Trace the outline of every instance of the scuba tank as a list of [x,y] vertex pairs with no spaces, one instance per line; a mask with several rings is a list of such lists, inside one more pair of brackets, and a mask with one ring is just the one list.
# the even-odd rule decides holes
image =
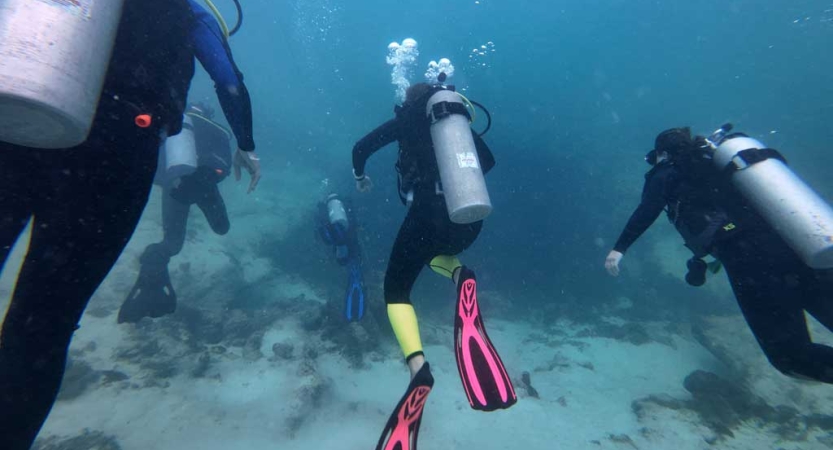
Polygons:
[[160,154],[157,172],[154,182],[162,187],[169,187],[173,185],[176,180],[183,176],[190,175],[196,171],[198,163],[194,130],[193,120],[187,113],[183,117],[182,131],[179,134],[169,137],[165,140],[160,148]]
[[492,207],[469,123],[467,110],[458,94],[448,89],[440,89],[428,99],[426,113],[431,123],[430,132],[449,217],[452,222],[460,224],[468,224],[482,220],[491,213]]
[[346,210],[343,202],[339,199],[337,194],[331,194],[326,201],[329,223],[333,225],[341,225],[345,231],[349,228],[349,223]]
[[123,8],[124,0],[91,1],[52,1],[6,0],[0,3],[0,106],[0,140],[19,145],[37,148],[66,148],[76,146],[85,140],[90,130],[103,85]]
[[816,269],[833,268],[833,208],[792,171],[778,153],[756,140],[741,134],[726,135],[731,129],[731,124],[726,124],[706,140],[714,151],[712,158],[718,169],[731,172],[731,182],[751,205],[800,257],[810,267]]

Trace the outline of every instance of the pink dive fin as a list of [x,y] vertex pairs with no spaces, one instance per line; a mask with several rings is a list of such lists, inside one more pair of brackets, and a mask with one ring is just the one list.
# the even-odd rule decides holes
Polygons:
[[434,380],[430,372],[429,364],[426,362],[411,382],[406,392],[391,415],[377,445],[376,450],[417,450],[417,440],[423,409],[428,396],[433,386]]
[[477,298],[476,279],[473,271],[463,266],[459,275],[458,288],[458,300],[455,319],[455,352],[457,364],[462,383],[471,407],[476,410],[489,411],[508,408],[515,404],[517,399],[511,380],[498,354],[487,335],[479,309]]

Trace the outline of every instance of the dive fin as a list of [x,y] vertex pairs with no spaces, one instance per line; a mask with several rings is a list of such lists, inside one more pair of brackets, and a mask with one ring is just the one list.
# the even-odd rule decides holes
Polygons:
[[377,445],[376,450],[416,450],[418,435],[423,409],[434,383],[434,379],[430,372],[429,364],[426,362],[411,381],[406,392],[397,405],[389,419]]
[[476,290],[475,273],[463,265],[460,272],[458,282],[458,299],[455,320],[455,354],[460,377],[470,405],[474,410],[489,411],[508,408],[517,402],[517,398],[511,380],[498,354],[487,335],[479,309]]
[[351,261],[349,265],[349,279],[348,286],[345,298],[345,315],[348,321],[357,320],[361,320],[364,313],[365,299],[363,287],[363,279],[359,261]]
[[177,301],[176,294],[171,283],[166,262],[156,263],[147,261],[142,264],[138,279],[120,308],[117,319],[118,323],[136,323],[144,317],[158,318],[175,312]]

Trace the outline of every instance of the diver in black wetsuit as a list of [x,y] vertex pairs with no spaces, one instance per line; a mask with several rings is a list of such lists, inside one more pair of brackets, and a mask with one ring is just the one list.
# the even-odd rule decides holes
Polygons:
[[226,207],[218,187],[219,183],[227,177],[232,166],[231,133],[221,125],[213,121],[213,109],[204,105],[192,105],[185,114],[190,117],[193,128],[197,158],[197,167],[193,173],[169,181],[165,174],[165,163],[161,160],[156,179],[162,186],[163,241],[146,246],[140,260],[142,265],[138,279],[120,309],[117,319],[119,323],[139,321],[143,317],[160,317],[174,312],[176,308],[176,294],[169,277],[167,265],[172,257],[180,253],[184,245],[188,217],[191,205],[196,204],[203,213],[211,229],[218,235],[226,235],[230,226]]
[[[0,142],[0,198],[4,207],[0,220],[0,261],[6,263],[11,248],[31,219],[31,240],[0,335],[0,447],[4,450],[28,450],[52,407],[64,372],[68,346],[89,299],[115,263],[134,230],[147,201],[156,168],[160,134],[174,135],[180,131],[186,96],[194,70],[194,56],[187,31],[194,16],[185,0],[126,0],[112,55],[90,134],[82,144],[68,149],[36,149]],[[136,120],[146,114],[153,119],[149,123]]]
[[[395,108],[396,117],[386,122],[359,140],[353,148],[353,173],[358,191],[365,192],[373,186],[365,171],[366,162],[374,152],[395,141],[399,142],[399,155],[396,167],[399,174],[399,195],[409,209],[393,245],[384,280],[384,295],[389,319],[410,371],[410,385],[388,420],[376,450],[386,450],[415,448],[422,411],[434,382],[423,352],[416,314],[409,295],[423,267],[427,265],[438,273],[451,279],[457,287],[457,303],[454,334],[454,349],[465,394],[473,409],[489,411],[511,407],[517,399],[508,374],[485,331],[477,300],[475,274],[454,256],[471,246],[481,232],[483,215],[477,214],[453,223],[448,206],[461,197],[461,191],[483,180],[481,176],[495,167],[494,157],[482,138],[470,129],[468,112],[452,89],[444,86],[419,83],[408,88],[403,106]],[[456,185],[449,174],[449,184],[442,184],[437,154],[448,150],[452,157],[443,159],[445,173],[476,174],[467,186]],[[446,76],[443,72],[437,80],[443,82]]]
[[689,273],[686,278],[691,285],[700,285],[705,281],[706,265],[701,258],[711,253],[725,268],[741,311],[762,349],[773,366],[786,375],[804,377],[833,384],[833,348],[813,343],[809,334],[804,313],[808,312],[829,329],[833,329],[833,284],[830,273],[809,268],[777,233],[748,205],[728,181],[728,177],[713,168],[710,161],[699,158],[702,138],[692,139],[688,127],[665,130],[656,139],[655,148],[646,158],[654,167],[647,173],[642,199],[606,260],[605,265],[610,275],[617,276],[622,256],[664,210],[694,254],[688,263]]
[[[411,304],[410,293],[422,268],[439,255],[457,255],[473,244],[482,227],[482,221],[464,225],[452,223],[449,219],[444,197],[437,194],[436,184],[439,179],[438,167],[434,156],[429,128],[430,123],[425,114],[425,103],[433,87],[425,83],[412,85],[407,91],[404,104],[396,109],[396,117],[386,122],[359,140],[352,149],[353,172],[359,192],[367,192],[373,185],[365,170],[365,165],[371,155],[392,142],[399,141],[399,157],[396,167],[400,177],[399,195],[403,202],[409,204],[408,212],[394,243],[384,279],[384,296],[391,322],[413,375],[418,371],[424,362],[418,328]],[[482,139],[474,134],[483,173],[487,173],[495,164],[491,151]],[[456,281],[460,266],[456,258],[448,257],[449,267],[443,267],[447,275]]]

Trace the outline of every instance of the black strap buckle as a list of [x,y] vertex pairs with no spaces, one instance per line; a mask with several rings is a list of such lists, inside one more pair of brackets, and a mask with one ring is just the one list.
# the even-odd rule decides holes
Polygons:
[[787,165],[787,160],[781,153],[774,149],[769,148],[761,149],[752,148],[740,151],[732,157],[731,162],[726,168],[726,171],[731,173],[736,171],[745,169],[753,165],[769,159],[776,159]]
[[432,124],[442,119],[455,114],[464,115],[471,122],[471,116],[467,108],[461,103],[444,101],[433,104],[431,110],[431,114]]

